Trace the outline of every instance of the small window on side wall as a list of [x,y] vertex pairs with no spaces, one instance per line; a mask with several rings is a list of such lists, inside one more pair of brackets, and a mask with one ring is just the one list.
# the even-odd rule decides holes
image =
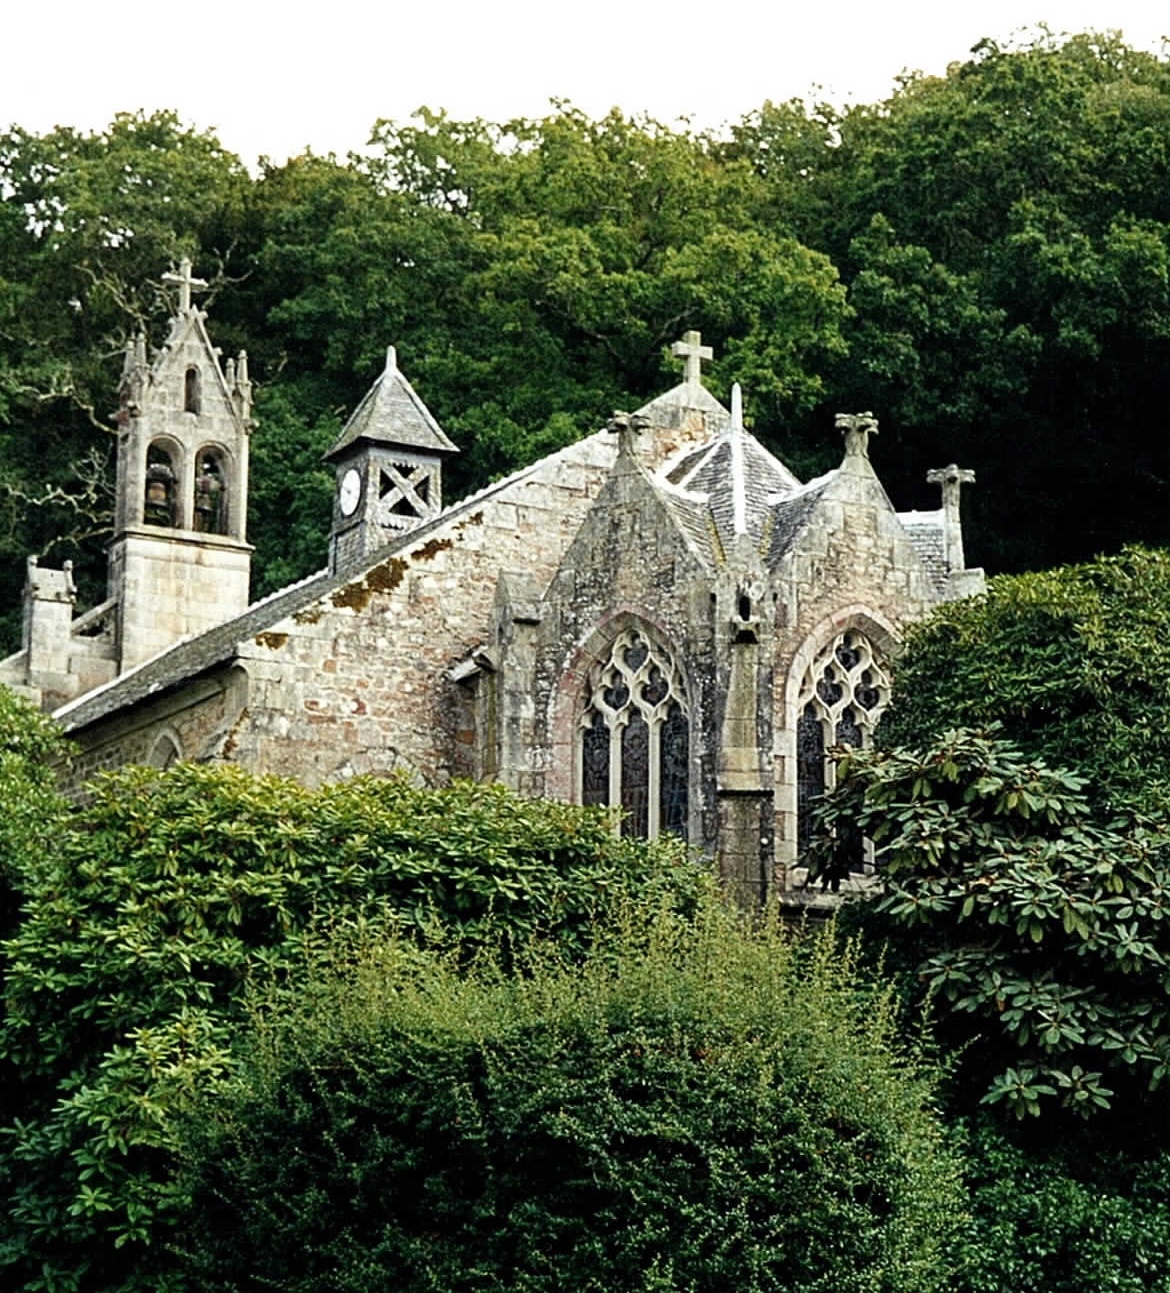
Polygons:
[[147,761],[149,766],[162,770],[169,768],[180,760],[181,754],[177,743],[173,737],[164,733],[158,737],[152,748]]

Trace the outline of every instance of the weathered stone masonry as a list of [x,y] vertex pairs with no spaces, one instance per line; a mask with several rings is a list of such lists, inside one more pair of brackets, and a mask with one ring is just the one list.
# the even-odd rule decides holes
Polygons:
[[23,651],[0,664],[0,676],[54,709],[81,749],[71,776],[75,793],[92,772],[130,762],[225,760],[315,785],[352,775],[401,773],[432,785],[460,776],[500,780],[525,794],[625,806],[625,830],[679,832],[717,864],[728,887],[745,903],[796,882],[802,814],[832,776],[829,745],[864,742],[889,694],[889,659],[903,625],[939,602],[978,589],[983,573],[963,567],[957,491],[971,475],[952,465],[931,474],[944,493],[938,512],[896,514],[869,462],[870,414],[840,418],[846,451],[839,469],[804,484],[745,430],[738,390],[727,410],[703,388],[698,369],[710,352],[693,333],[674,348],[687,365],[683,383],[639,411],[453,506],[442,507],[441,461],[456,451],[399,369],[395,352],[328,455],[338,478],[328,564],[319,574],[247,608],[240,590],[249,552],[244,531],[250,399],[245,358],[222,371],[189,293],[199,285],[184,265],[170,341],[149,363],[141,340],[128,353],[123,379],[124,439],[119,459],[119,515],[107,602],[74,619],[71,575],[30,564]]

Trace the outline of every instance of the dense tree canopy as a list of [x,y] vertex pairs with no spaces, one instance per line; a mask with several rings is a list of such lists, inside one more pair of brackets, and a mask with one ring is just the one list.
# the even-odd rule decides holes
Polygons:
[[227,352],[247,347],[259,383],[253,504],[256,592],[266,592],[324,559],[329,479],[317,460],[332,431],[377,375],[386,343],[395,343],[415,384],[462,449],[448,481],[458,493],[597,426],[613,408],[646,400],[672,380],[667,346],[685,327],[700,327],[717,352],[708,379],[718,395],[741,380],[757,432],[802,473],[824,470],[838,453],[830,418],[838,408],[873,408],[883,423],[876,465],[900,504],[934,505],[923,472],[953,459],[975,468],[968,550],[994,569],[1035,569],[1138,541],[1168,541],[1167,446],[1156,433],[1170,392],[1170,63],[1105,36],[1053,37],[1044,32],[1011,47],[986,40],[942,77],[908,76],[885,102],[838,111],[821,104],[767,103],[719,136],[612,113],[597,121],[562,103],[545,119],[494,123],[423,111],[409,122],[378,122],[365,157],[300,157],[252,175],[211,136],[164,114],[123,116],[94,136],[61,127],[41,137],[13,126],[0,143],[0,551],[6,557],[0,602],[14,606],[26,550],[77,559],[85,597],[98,599],[110,502],[109,412],[123,339],[141,325],[158,341],[168,312],[159,276],[185,252],[211,282],[214,335]]
[[1000,724],[1004,733],[1031,755],[1074,770],[1086,783],[1098,806],[1131,808],[1164,816],[1170,812],[1170,653],[1170,554],[1132,547],[1115,556],[1045,572],[992,579],[986,596],[949,604],[909,631],[899,665],[897,694],[878,731],[878,741],[888,747],[917,744],[952,727]]

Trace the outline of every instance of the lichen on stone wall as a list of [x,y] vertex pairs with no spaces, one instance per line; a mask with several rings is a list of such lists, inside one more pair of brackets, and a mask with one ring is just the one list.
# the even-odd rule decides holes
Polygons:
[[453,540],[449,539],[432,539],[420,547],[411,552],[411,558],[419,560],[432,560],[439,552],[453,548]]

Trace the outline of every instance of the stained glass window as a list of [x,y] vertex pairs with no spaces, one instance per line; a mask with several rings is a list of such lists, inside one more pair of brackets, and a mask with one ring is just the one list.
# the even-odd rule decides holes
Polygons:
[[642,838],[648,837],[649,821],[648,805],[649,785],[649,733],[645,719],[636,710],[631,713],[622,733],[621,742],[621,801],[623,812],[623,832]]
[[622,832],[651,839],[666,831],[686,838],[689,783],[689,719],[682,676],[668,650],[651,643],[638,629],[628,629],[616,638],[606,659],[591,672],[586,698],[578,723],[579,795],[582,803],[619,805],[623,812]]
[[689,725],[682,707],[676,702],[672,702],[660,731],[660,776],[659,819],[661,831],[687,838],[687,805],[689,750]]
[[[832,746],[858,748],[868,745],[877,722],[889,700],[890,686],[886,665],[866,635],[854,629],[840,634],[819,653],[805,674],[799,695],[796,740],[797,781],[798,847],[802,852],[809,843],[812,804],[833,784],[835,767],[831,752]],[[863,865],[863,846],[860,838],[841,850],[856,856],[856,870]]]
[[804,708],[797,726],[797,773],[799,848],[802,853],[807,848],[809,841],[812,803],[825,791],[825,748],[823,727],[814,705],[810,702]]
[[603,805],[609,802],[610,733],[601,713],[594,713],[591,725],[582,730],[582,802],[587,805]]

